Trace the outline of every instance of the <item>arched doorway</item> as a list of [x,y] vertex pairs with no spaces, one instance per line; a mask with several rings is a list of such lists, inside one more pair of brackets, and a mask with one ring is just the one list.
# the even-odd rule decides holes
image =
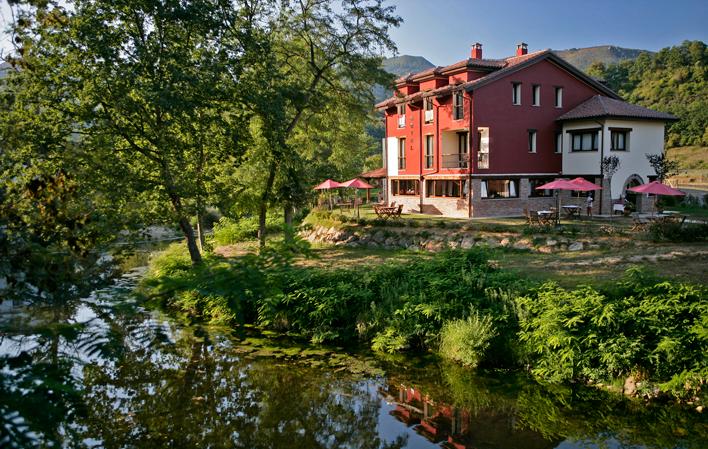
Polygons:
[[637,211],[639,210],[639,200],[640,194],[627,190],[628,188],[635,187],[644,183],[642,179],[638,174],[633,174],[627,178],[623,185],[622,194],[626,201],[632,204],[632,210]]

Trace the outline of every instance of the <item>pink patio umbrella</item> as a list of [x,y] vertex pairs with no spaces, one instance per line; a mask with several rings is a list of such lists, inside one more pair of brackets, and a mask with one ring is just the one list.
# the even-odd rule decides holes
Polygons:
[[355,178],[348,181],[341,183],[341,187],[345,187],[357,189],[356,201],[357,211],[357,217],[361,216],[360,215],[359,209],[358,194],[358,189],[371,189],[375,187],[369,184],[364,181],[357,178]]
[[[337,188],[342,187],[342,184],[339,183],[330,179],[326,180],[320,184],[314,187],[313,190],[329,190]],[[332,204],[331,191],[329,195],[329,199],[330,211],[332,208]]]
[[[638,193],[642,193],[658,195],[673,196],[683,196],[686,194],[679,190],[673,188],[662,183],[658,181],[654,181],[649,183],[640,185],[635,187],[629,188],[627,190]],[[656,208],[656,199],[654,202],[654,208]]]
[[[570,181],[559,178],[535,188],[538,190],[562,190],[581,191],[598,190],[602,188],[582,178],[578,177]],[[557,205],[558,203],[557,212],[558,210],[557,219],[557,224],[560,224],[560,216],[561,202],[560,195],[557,195]]]

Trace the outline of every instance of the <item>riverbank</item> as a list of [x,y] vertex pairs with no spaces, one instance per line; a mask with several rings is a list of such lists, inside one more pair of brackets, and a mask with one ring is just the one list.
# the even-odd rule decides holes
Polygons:
[[[637,270],[594,287],[566,287],[539,281],[499,267],[497,250],[475,248],[434,254],[408,251],[388,254],[399,263],[350,264],[340,269],[333,263],[322,264],[272,248],[260,257],[250,253],[230,258],[210,256],[204,266],[194,269],[178,248],[154,259],[144,289],[156,305],[192,319],[237,326],[246,323],[313,342],[342,345],[363,344],[382,352],[438,352],[442,327],[455,322],[468,334],[480,336],[487,344],[473,350],[474,363],[458,358],[458,362],[488,369],[500,368],[518,370],[527,366],[536,377],[557,383],[584,382],[646,398],[665,397],[699,406],[704,403],[708,344],[708,309],[705,286],[682,282],[668,282]],[[491,319],[492,326],[486,329],[475,324],[473,316]]]

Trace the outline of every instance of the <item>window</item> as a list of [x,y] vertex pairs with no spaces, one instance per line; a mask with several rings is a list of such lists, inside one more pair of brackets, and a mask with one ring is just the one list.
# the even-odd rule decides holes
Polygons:
[[518,198],[518,180],[504,179],[490,179],[488,180],[482,180],[481,185],[481,197],[486,199],[503,198]]
[[555,194],[553,190],[545,190],[547,189],[537,190],[536,188],[542,185],[554,180],[554,178],[529,178],[529,184],[530,190],[529,197],[551,197]]
[[515,82],[513,83],[512,84],[512,104],[515,105],[520,105],[521,103],[521,83]]
[[391,181],[392,185],[392,194],[395,195],[414,196],[419,194],[419,180],[403,180],[395,179]]
[[458,142],[458,168],[467,168],[468,160],[468,132],[457,132]]
[[593,129],[591,130],[579,130],[571,132],[572,140],[572,151],[598,151],[598,130]]
[[439,197],[462,198],[466,198],[467,190],[467,180],[426,180],[426,197]]
[[433,104],[433,99],[431,98],[426,98],[424,101],[424,115],[425,123],[432,123],[434,119]]
[[406,145],[406,139],[404,138],[400,138],[398,144],[398,166],[399,170],[402,170],[406,168],[406,158],[405,153]]
[[628,130],[623,130],[611,129],[611,151],[627,151],[628,147]]
[[478,128],[478,132],[477,136],[478,146],[477,165],[478,169],[489,169],[489,155],[490,147],[489,128]]
[[536,153],[536,151],[537,131],[533,129],[529,129],[528,132],[528,151],[532,153]]
[[532,90],[532,105],[535,106],[540,106],[540,92],[541,86],[539,85],[533,85]]
[[406,108],[405,104],[401,104],[397,106],[398,118],[398,128],[405,128],[405,120],[406,120],[405,116],[406,112]]
[[562,108],[563,98],[563,88],[561,87],[555,87],[555,107],[558,108]]
[[429,169],[433,167],[434,153],[434,135],[425,135],[425,169]]
[[458,120],[463,119],[464,115],[463,102],[463,92],[459,91],[454,93],[453,100],[453,119]]
[[555,153],[559,153],[558,154],[562,153],[563,147],[563,136],[561,132],[557,132],[559,133],[556,133],[555,147]]

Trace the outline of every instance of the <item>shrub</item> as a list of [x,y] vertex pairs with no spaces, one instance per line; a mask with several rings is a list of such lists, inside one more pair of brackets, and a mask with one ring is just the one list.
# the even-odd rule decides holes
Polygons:
[[[233,244],[257,238],[259,225],[257,216],[243,218],[236,220],[226,217],[222,217],[214,226],[214,240],[217,245],[226,245]],[[279,231],[283,229],[284,223],[282,217],[268,215],[266,221],[266,232],[271,233]]]
[[655,221],[649,225],[648,231],[651,239],[655,241],[690,242],[698,242],[708,240],[708,223],[685,223],[669,221]]
[[446,322],[440,332],[440,345],[439,350],[442,357],[472,368],[477,367],[484,358],[491,340],[497,335],[491,317],[487,316],[481,316],[477,311],[473,311],[466,319],[458,319]]
[[692,385],[700,384],[694,375],[707,372],[708,364],[708,304],[705,287],[685,284],[658,281],[636,270],[629,270],[625,278],[615,286],[602,291],[589,287],[566,290],[552,283],[546,284],[534,293],[519,299],[520,315],[520,340],[525,343],[532,360],[532,372],[541,377],[555,382],[582,380],[603,381],[638,373],[652,381],[674,385],[677,375],[692,379]]

